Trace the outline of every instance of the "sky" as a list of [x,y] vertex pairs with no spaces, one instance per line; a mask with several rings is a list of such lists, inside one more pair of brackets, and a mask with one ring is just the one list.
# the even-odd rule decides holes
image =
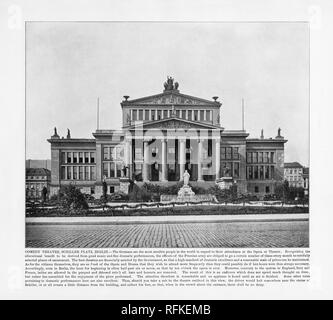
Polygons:
[[31,22],[26,24],[26,158],[31,159],[50,159],[50,144],[46,141],[53,133],[53,128],[57,127],[59,136],[65,136],[69,127],[72,138],[93,138],[92,134],[96,129],[97,96],[100,100],[100,129],[121,129],[121,110],[120,103],[127,94],[133,99],[161,93],[167,76],[172,76],[179,84],[179,92],[211,100],[213,96],[218,96],[221,103],[221,124],[226,130],[241,129],[241,100],[245,100],[245,128],[250,134],[250,138],[258,138],[263,128],[265,137],[275,137],[280,126],[282,135],[288,140],[285,146],[285,162],[297,161],[308,167],[309,159],[309,32],[307,23],[192,23],[75,22]]

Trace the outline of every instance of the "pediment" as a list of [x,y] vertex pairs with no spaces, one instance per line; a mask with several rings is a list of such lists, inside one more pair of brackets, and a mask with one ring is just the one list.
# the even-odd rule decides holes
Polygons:
[[131,126],[127,129],[143,128],[144,129],[160,129],[158,130],[165,129],[192,129],[190,128],[199,129],[221,129],[223,128],[210,124],[208,124],[199,122],[195,122],[187,120],[176,118],[178,117],[175,117],[171,118],[160,120],[146,122]]
[[123,105],[167,105],[196,105],[201,106],[199,105],[205,106],[209,105],[217,107],[221,104],[218,102],[208,100],[192,96],[186,95],[176,92],[167,92],[161,94],[140,98],[141,99],[130,100],[123,102]]

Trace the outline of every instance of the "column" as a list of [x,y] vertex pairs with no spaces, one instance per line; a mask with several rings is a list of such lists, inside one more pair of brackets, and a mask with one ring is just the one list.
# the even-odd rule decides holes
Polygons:
[[143,176],[143,180],[144,182],[148,182],[149,164],[149,149],[148,140],[144,140],[144,149],[143,170],[142,174]]
[[202,166],[202,158],[203,142],[199,137],[198,142],[198,182],[203,182]]
[[220,177],[220,139],[215,139],[215,144],[216,160],[216,164],[215,168],[216,174],[216,179],[217,181]]
[[162,162],[161,160],[162,164],[162,174],[161,181],[164,182],[168,181],[167,176],[168,171],[167,164],[167,142],[166,138],[165,138],[161,140],[162,146]]
[[186,155],[186,139],[182,138],[178,141],[180,141],[179,156],[180,174],[180,181],[184,180],[183,179],[183,175],[185,171]]
[[131,143],[129,139],[125,139],[124,152],[124,161],[125,167],[127,167],[126,173],[126,177],[128,178],[130,177],[130,173],[131,155]]

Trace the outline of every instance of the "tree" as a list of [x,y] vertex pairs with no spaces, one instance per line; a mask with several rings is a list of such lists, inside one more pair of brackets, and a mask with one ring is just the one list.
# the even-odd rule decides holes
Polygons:
[[63,189],[64,199],[64,207],[69,211],[67,212],[72,213],[78,210],[87,209],[89,207],[87,202],[84,196],[78,188],[73,185],[69,185]]

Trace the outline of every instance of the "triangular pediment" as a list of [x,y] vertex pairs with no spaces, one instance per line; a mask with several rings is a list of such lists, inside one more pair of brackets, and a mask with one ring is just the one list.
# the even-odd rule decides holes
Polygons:
[[186,105],[184,106],[190,105],[207,106],[207,105],[216,107],[220,106],[220,103],[216,101],[212,101],[192,96],[179,93],[178,91],[171,91],[167,92],[164,92],[160,94],[145,97],[137,99],[124,101],[123,100],[122,105],[134,105],[138,106],[143,105]]
[[158,130],[165,129],[192,129],[190,128],[199,129],[219,129],[224,130],[221,127],[210,124],[200,122],[196,122],[182,119],[175,117],[170,117],[172,118],[165,119],[146,122],[141,122],[125,128],[131,130],[138,128],[149,129],[160,129]]

